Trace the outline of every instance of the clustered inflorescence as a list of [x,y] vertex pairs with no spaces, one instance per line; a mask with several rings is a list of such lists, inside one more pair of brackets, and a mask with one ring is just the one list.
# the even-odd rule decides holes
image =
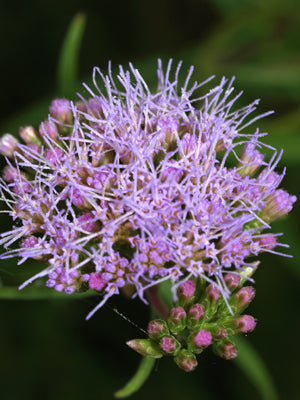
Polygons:
[[[224,278],[231,295],[227,305],[216,286],[212,284],[207,285],[204,279],[187,280],[178,287],[177,294],[178,300],[169,311],[167,320],[157,319],[150,321],[148,327],[148,339],[133,339],[126,344],[142,355],[154,358],[160,358],[164,356],[172,356],[176,364],[187,373],[193,371],[197,366],[196,356],[211,345],[215,354],[227,360],[235,358],[239,352],[232,338],[234,335],[252,332],[256,325],[255,319],[250,315],[241,315],[256,295],[253,286],[242,286],[247,279],[232,273],[227,273]],[[251,273],[251,269],[246,272]]]
[[[233,90],[232,83],[223,78],[219,85],[201,97],[194,96],[197,89],[204,84],[190,83],[191,69],[184,84],[178,88],[179,64],[172,80],[170,76],[171,61],[165,74],[159,61],[158,74],[158,90],[152,93],[137,70],[130,65],[130,72],[121,67],[116,83],[110,73],[106,77],[96,68],[94,72],[95,93],[85,85],[91,97],[74,103],[64,99],[54,100],[51,105],[49,118],[40,124],[37,131],[30,125],[20,129],[20,141],[8,133],[0,140],[0,153],[8,159],[0,185],[2,196],[16,225],[8,232],[2,233],[0,242],[7,250],[1,258],[20,257],[20,264],[29,258],[40,260],[46,264],[43,270],[25,282],[21,288],[37,278],[46,277],[46,286],[67,294],[92,289],[103,295],[102,302],[87,316],[89,317],[110,297],[129,284],[135,287],[136,294],[143,299],[145,290],[165,280],[171,280],[175,299],[178,286],[189,279],[200,279],[215,287],[229,307],[231,291],[226,278],[228,272],[239,277],[249,267],[254,269],[253,258],[263,252],[275,252],[278,234],[270,233],[270,223],[289,212],[296,198],[278,187],[285,173],[274,172],[280,158],[275,149],[269,147],[273,153],[269,161],[265,160],[260,139],[264,134],[249,131],[249,125],[259,117],[246,121],[247,117],[256,109],[257,101],[236,111],[231,109],[239,95],[231,97]],[[106,90],[99,90],[97,80],[99,75]]]

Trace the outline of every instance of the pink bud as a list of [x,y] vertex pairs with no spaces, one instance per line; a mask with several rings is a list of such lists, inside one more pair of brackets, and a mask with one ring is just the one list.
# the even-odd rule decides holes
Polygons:
[[36,143],[36,145],[39,141],[35,130],[32,126],[27,126],[25,127],[21,127],[19,130],[19,134],[22,140],[27,144]]
[[196,284],[195,282],[191,280],[186,280],[188,281],[183,282],[178,288],[177,292],[179,299],[183,301],[185,304],[191,302],[195,294],[196,290]]
[[188,327],[191,328],[195,327],[198,324],[202,322],[205,314],[205,309],[204,305],[197,303],[193,305],[192,305],[188,312]]
[[228,335],[227,331],[224,326],[219,326],[213,333],[214,340],[215,339],[225,339]]
[[203,319],[205,312],[205,308],[202,304],[196,303],[189,309],[188,315],[190,319],[197,321],[201,319]]
[[198,348],[204,348],[208,346],[212,343],[212,336],[210,332],[203,329],[202,329],[194,335],[192,339],[193,344]]
[[235,345],[227,339],[220,342],[217,342],[213,347],[214,352],[219,356],[227,360],[233,359],[237,357],[238,351]]
[[149,322],[147,331],[148,331],[149,336],[156,339],[160,339],[162,336],[170,334],[169,333],[168,326],[164,320],[157,319]]
[[42,138],[49,138],[55,141],[58,139],[58,133],[56,125],[51,121],[45,120],[47,121],[42,122],[39,127],[39,132]]
[[240,160],[241,158],[241,163],[238,164],[238,167],[242,167],[243,168],[239,168],[239,173],[242,177],[249,176],[253,176],[262,164],[263,163],[264,155],[257,150],[255,150],[255,145],[252,143],[247,143],[244,148],[241,155]]
[[19,177],[19,173],[17,169],[13,167],[9,166],[6,166],[3,170],[2,172],[3,178],[5,181],[10,183],[15,181],[15,179]]
[[207,298],[212,305],[216,305],[220,297],[220,293],[216,286],[212,284],[209,284],[205,290],[205,293]]
[[185,310],[181,307],[173,307],[170,311],[170,315],[169,315],[173,322],[173,323],[177,324],[181,322],[182,320],[186,318],[186,314]]
[[262,212],[262,218],[266,219],[269,223],[287,214],[292,210],[293,204],[297,199],[295,195],[290,195],[285,191],[280,188],[267,197],[265,206]]
[[172,332],[176,334],[183,330],[186,326],[186,314],[185,310],[181,307],[173,307],[170,311],[168,319],[168,325]]
[[240,310],[248,306],[255,296],[255,290],[253,287],[249,286],[244,286],[246,287],[242,287],[236,294],[233,299],[233,300],[236,305],[238,310]]
[[63,124],[70,124],[72,121],[72,112],[70,107],[70,103],[68,100],[64,99],[56,99],[52,101],[50,108],[50,112],[53,117],[54,118]]
[[160,347],[165,353],[169,354],[173,354],[180,348],[180,344],[179,343],[174,337],[170,336],[164,336],[160,341]]
[[269,235],[268,236],[264,236],[259,239],[260,246],[264,249],[273,250],[277,245],[277,240],[275,236]]
[[180,368],[186,372],[192,372],[196,368],[198,364],[196,358],[194,354],[185,349],[182,349],[174,359],[175,362],[178,366]]
[[231,273],[227,273],[224,278],[224,280],[226,284],[228,289],[231,291],[235,290],[239,285],[241,281],[241,277],[239,275]]
[[4,134],[0,139],[0,154],[2,154],[4,156],[12,158],[13,156],[14,150],[15,152],[18,148],[17,146],[18,142],[16,138],[12,135],[7,133],[8,134]]
[[256,324],[255,320],[252,316],[248,315],[243,315],[241,316],[235,320],[234,324],[236,328],[238,328],[237,334],[238,333],[243,333],[252,332],[255,328]]

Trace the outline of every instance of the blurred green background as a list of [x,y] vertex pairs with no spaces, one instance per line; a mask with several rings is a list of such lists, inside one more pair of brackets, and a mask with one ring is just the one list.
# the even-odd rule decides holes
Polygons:
[[[149,82],[155,83],[156,58],[184,60],[183,72],[187,70],[190,64],[195,65],[195,78],[202,81],[210,75],[236,77],[236,88],[245,90],[239,105],[245,105],[256,98],[261,98],[259,112],[275,109],[275,114],[259,122],[262,131],[269,132],[267,142],[285,151],[279,168],[288,167],[283,185],[288,191],[299,196],[300,133],[299,106],[300,89],[299,46],[299,22],[300,9],[297,1],[215,0],[153,0],[149,2],[134,0],[121,1],[63,0],[28,0],[17,6],[15,2],[2,0],[0,6],[1,91],[0,132],[17,133],[19,125],[36,124],[47,116],[50,99],[59,94],[57,67],[62,44],[72,18],[80,11],[87,17],[79,57],[79,81],[89,81],[93,65],[106,69],[108,60],[115,66],[132,61],[143,73]],[[96,302],[97,298],[72,299],[8,300],[4,290],[0,288],[0,356],[0,400],[28,399],[71,400],[113,399],[112,393],[123,385],[134,373],[140,358],[124,344],[127,340],[143,336],[139,330],[114,312],[111,307],[115,307],[140,327],[145,328],[149,317],[148,308],[140,302],[119,297],[99,311],[88,323],[84,318]],[[219,359],[207,351],[200,357],[198,369],[190,375],[182,372],[167,358],[157,362],[151,377],[137,394],[132,396],[132,400],[163,399],[185,400],[230,398],[235,399],[271,399],[295,400],[300,398],[299,379],[298,287],[300,254],[299,237],[300,207],[296,204],[291,216],[274,224],[273,231],[285,233],[283,242],[289,243],[292,259],[264,254],[256,279],[257,296],[249,310],[258,320],[256,331],[246,338],[260,354],[271,375],[276,388],[277,397],[266,389],[259,392],[236,363]],[[16,260],[0,262],[1,285],[17,286],[38,266],[29,264],[17,267]],[[12,222],[1,213],[1,229],[7,230]],[[260,377],[260,370],[253,366]]]

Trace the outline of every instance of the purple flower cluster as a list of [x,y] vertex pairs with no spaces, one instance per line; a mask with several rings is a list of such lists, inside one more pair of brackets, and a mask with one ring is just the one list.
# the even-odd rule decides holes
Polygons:
[[[269,233],[270,222],[288,213],[297,199],[278,187],[284,174],[275,172],[280,156],[274,148],[271,160],[266,161],[263,152],[262,134],[257,130],[253,133],[249,132],[249,125],[262,116],[246,121],[247,117],[256,109],[257,101],[234,112],[232,108],[240,93],[232,98],[233,82],[223,78],[219,85],[201,97],[194,95],[204,83],[190,83],[192,67],[182,88],[178,88],[179,63],[173,79],[170,74],[171,60],[164,74],[160,60],[158,70],[158,90],[152,93],[136,68],[130,65],[130,72],[121,67],[116,83],[110,72],[106,77],[95,67],[94,74],[95,91],[84,85],[91,97],[75,103],[60,98],[51,103],[49,119],[40,124],[38,132],[31,126],[19,129],[22,143],[7,133],[0,141],[0,153],[7,157],[8,166],[4,170],[0,185],[2,196],[16,225],[8,232],[2,233],[0,241],[8,250],[1,258],[21,256],[20,264],[31,257],[46,262],[46,268],[23,284],[21,289],[36,278],[49,277],[45,285],[68,294],[89,288],[103,293],[103,301],[89,314],[88,318],[109,298],[127,284],[133,284],[142,300],[146,289],[167,279],[172,282],[175,296],[178,285],[189,277],[201,277],[214,284],[227,299],[231,295],[223,276],[229,271],[240,275],[249,266],[254,268],[252,257],[262,252],[273,252],[278,243],[276,234]],[[99,90],[98,77],[102,80],[106,92]],[[235,160],[235,166],[229,159],[233,155]],[[12,243],[20,243],[18,248]]]

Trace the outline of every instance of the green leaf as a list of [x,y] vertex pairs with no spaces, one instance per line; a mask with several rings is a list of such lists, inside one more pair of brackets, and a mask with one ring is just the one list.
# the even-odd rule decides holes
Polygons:
[[168,280],[159,284],[158,289],[160,298],[162,299],[163,303],[165,303],[168,308],[170,308],[171,307],[173,302],[172,290],[172,283]]
[[277,400],[279,399],[271,376],[261,357],[255,349],[251,345],[251,344],[242,337],[235,337],[234,341],[239,351],[238,356],[235,360],[236,364],[240,367],[248,378],[257,389],[261,396],[261,400]]
[[121,389],[116,392],[115,392],[114,396],[117,398],[123,398],[127,397],[131,395],[138,390],[139,390],[149,376],[153,368],[155,362],[154,358],[147,357],[143,357],[143,358],[136,373],[130,381]]
[[282,242],[290,245],[290,248],[285,251],[288,254],[292,255],[292,258],[283,258],[280,263],[284,264],[293,273],[295,278],[300,278],[300,249],[297,243],[299,236],[299,230],[298,223],[299,225],[298,219],[291,215],[277,222],[276,231],[284,232]]
[[58,86],[59,95],[68,98],[74,96],[77,83],[78,83],[78,75],[79,53],[80,46],[85,27],[86,19],[85,15],[82,13],[78,13],[72,20],[70,24],[66,35],[63,42],[59,59],[57,72]]
[[7,300],[36,300],[59,299],[69,299],[89,297],[94,296],[95,292],[89,290],[85,292],[79,293],[75,293],[71,295],[66,295],[65,293],[61,293],[57,292],[52,289],[45,287],[31,288],[27,288],[20,290],[16,287],[0,287],[0,299]]

